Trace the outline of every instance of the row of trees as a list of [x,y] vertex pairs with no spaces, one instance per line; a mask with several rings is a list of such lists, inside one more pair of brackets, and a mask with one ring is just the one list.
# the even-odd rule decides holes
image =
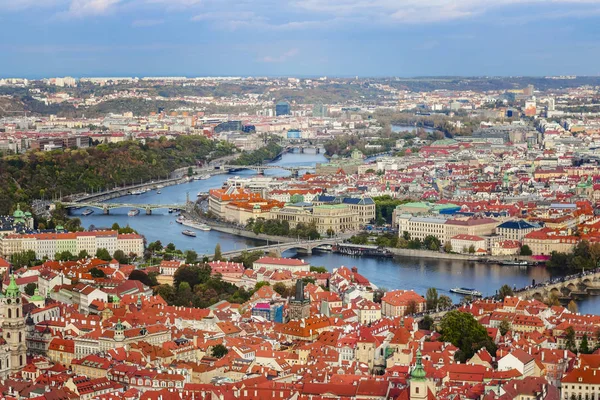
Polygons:
[[275,158],[283,149],[283,148],[273,141],[270,141],[267,145],[261,148],[251,152],[245,152],[240,155],[235,162],[237,166],[238,165],[255,165],[262,164],[266,160],[271,160]]
[[[315,240],[321,237],[316,227],[316,223],[312,222],[307,224],[303,223],[298,223],[295,228],[291,228],[289,222],[284,220],[257,218],[258,219],[250,218],[246,225],[246,229],[253,231],[256,234],[264,234],[278,236],[299,237],[305,239]],[[336,233],[332,231],[328,233],[331,236]]]
[[591,244],[586,240],[581,240],[570,253],[552,252],[550,259],[546,262],[546,267],[551,269],[564,271],[585,270],[596,268],[600,261],[600,243],[595,243]]

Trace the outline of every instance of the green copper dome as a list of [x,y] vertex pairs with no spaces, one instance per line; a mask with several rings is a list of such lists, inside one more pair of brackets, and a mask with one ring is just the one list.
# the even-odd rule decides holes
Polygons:
[[409,379],[416,381],[422,381],[426,379],[426,373],[423,367],[422,362],[422,356],[420,350],[417,350],[417,361],[415,366],[411,373],[411,378]]
[[10,278],[10,282],[6,289],[5,293],[6,297],[15,297],[15,298],[20,296],[20,291],[18,285],[17,285],[15,280],[14,275],[11,274]]
[[43,296],[39,295],[39,291],[37,287],[34,291],[34,295],[30,297],[30,301],[32,302],[37,301],[45,301],[45,299]]

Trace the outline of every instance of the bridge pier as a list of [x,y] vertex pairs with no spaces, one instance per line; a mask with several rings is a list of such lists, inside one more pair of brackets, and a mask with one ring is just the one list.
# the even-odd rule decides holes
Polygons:
[[145,213],[146,211],[146,215],[152,215],[152,211],[151,208],[147,207],[146,206]]
[[298,255],[312,255],[312,249],[308,249],[298,248],[296,251]]
[[105,215],[109,215],[110,212],[108,207],[106,206],[104,206],[103,209],[103,214]]
[[316,147],[316,154],[320,154],[320,150],[322,150],[318,147]]

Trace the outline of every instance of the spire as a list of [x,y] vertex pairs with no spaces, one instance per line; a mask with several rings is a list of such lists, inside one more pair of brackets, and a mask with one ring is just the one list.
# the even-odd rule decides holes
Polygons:
[[418,349],[417,352],[417,360],[416,364],[411,373],[411,378],[409,378],[413,381],[422,381],[426,380],[426,373],[423,367],[422,362],[422,357],[420,349]]
[[20,297],[20,291],[18,286],[15,281],[14,274],[11,274],[10,278],[10,282],[6,289],[5,294],[8,297]]

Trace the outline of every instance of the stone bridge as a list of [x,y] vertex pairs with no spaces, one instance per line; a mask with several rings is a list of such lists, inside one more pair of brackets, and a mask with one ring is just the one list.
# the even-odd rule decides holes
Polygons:
[[186,204],[151,204],[129,203],[110,203],[88,202],[63,202],[62,205],[66,208],[90,208],[101,209],[105,215],[109,214],[111,209],[122,208],[146,210],[145,211],[147,215],[152,215],[152,210],[159,209],[173,209],[175,210],[186,209]]
[[263,174],[265,170],[281,169],[285,170],[290,171],[293,177],[298,177],[301,170],[313,170],[316,168],[309,166],[298,166],[290,167],[286,166],[264,165],[231,165],[227,164],[219,167],[220,169],[229,171],[229,172],[241,170],[253,170],[260,174]]
[[282,243],[271,245],[260,246],[251,248],[222,252],[222,257],[230,258],[238,256],[245,251],[249,252],[258,251],[262,251],[266,254],[273,252],[279,256],[285,251],[295,249],[304,254],[311,254],[313,249],[326,245],[335,245],[340,239],[338,238],[333,238],[329,239],[305,240]]
[[552,293],[562,299],[573,298],[579,296],[596,295],[600,294],[600,271],[595,271],[579,274],[574,277],[568,277],[564,279],[551,280],[533,287],[528,287],[515,291],[515,295],[525,298],[535,298],[540,300],[548,298]]

